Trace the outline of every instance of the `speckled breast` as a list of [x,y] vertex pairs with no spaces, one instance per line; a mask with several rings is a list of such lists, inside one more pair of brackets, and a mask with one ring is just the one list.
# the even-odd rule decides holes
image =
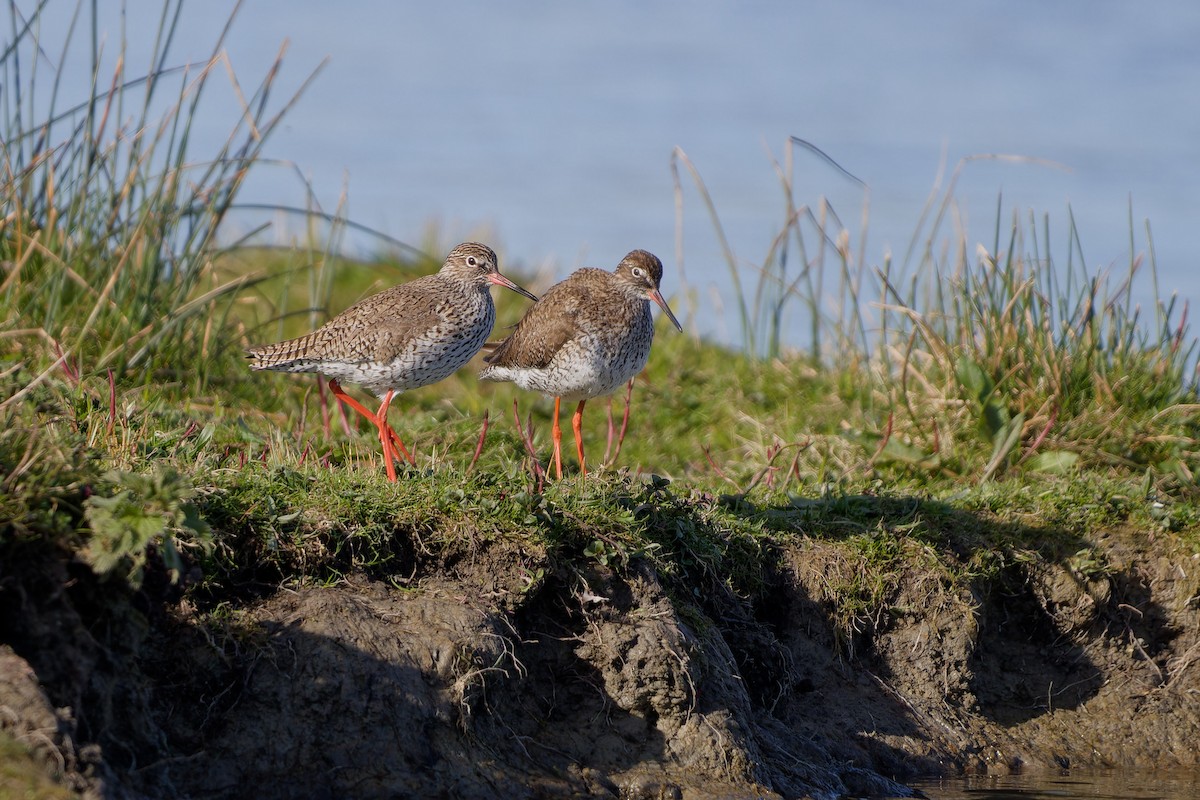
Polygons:
[[627,329],[615,331],[610,328],[599,328],[575,340],[562,350],[555,359],[544,387],[530,387],[569,400],[588,399],[609,394],[637,375],[644,367],[648,359],[654,333],[652,316],[647,302],[642,314],[637,315],[635,323]]

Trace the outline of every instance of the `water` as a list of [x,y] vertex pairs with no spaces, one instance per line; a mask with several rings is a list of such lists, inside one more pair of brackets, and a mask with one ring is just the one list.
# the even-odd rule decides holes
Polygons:
[[[546,265],[559,276],[582,264],[610,266],[634,246],[657,251],[668,265],[668,295],[686,278],[700,296],[727,295],[732,282],[695,191],[685,193],[686,277],[677,272],[671,151],[679,145],[708,182],[733,248],[743,262],[761,261],[783,217],[782,194],[772,166],[790,135],[811,141],[872,187],[867,262],[905,251],[939,169],[974,153],[1008,153],[1053,160],[1071,171],[1024,163],[978,162],[965,169],[957,195],[970,242],[991,243],[998,193],[1006,207],[1051,214],[1053,252],[1065,262],[1070,203],[1090,269],[1122,272],[1130,258],[1130,204],[1139,251],[1145,250],[1144,219],[1152,222],[1163,293],[1200,298],[1200,274],[1193,255],[1200,205],[1200,3],[1166,0],[1154,4],[1013,2],[892,4],[727,3],[714,0],[645,4],[627,0],[592,5],[535,0],[504,3],[426,3],[365,0],[337,7],[317,0],[247,0],[228,42],[229,61],[244,86],[257,82],[285,39],[290,43],[276,100],[298,85],[326,56],[329,61],[265,149],[267,156],[291,163],[252,172],[243,201],[303,206],[306,177],[323,209],[335,210],[344,190],[351,219],[417,244],[431,219],[440,222],[443,242],[479,235],[498,247],[510,264]],[[828,196],[858,238],[862,191],[818,159],[804,156],[797,161],[797,199],[808,204]],[[188,4],[171,61],[205,60],[232,2]],[[236,118],[237,104],[222,69],[193,137],[196,156],[213,152]],[[144,72],[157,19],[135,3],[128,19],[130,71]],[[120,3],[104,3],[105,64],[116,58]],[[86,90],[86,60],[80,57],[64,74],[63,96],[80,97]],[[73,2],[52,0],[42,38],[60,35]],[[351,234],[347,248],[366,253],[382,248],[377,240]],[[257,218],[249,212],[233,219],[234,228],[249,228]],[[719,317],[707,332],[725,337]]]
[[1041,774],[962,778],[920,782],[909,784],[923,792],[932,800],[1195,800],[1200,797],[1200,774],[1192,770],[1173,769],[1156,771],[1137,770],[1075,771],[1058,774]]

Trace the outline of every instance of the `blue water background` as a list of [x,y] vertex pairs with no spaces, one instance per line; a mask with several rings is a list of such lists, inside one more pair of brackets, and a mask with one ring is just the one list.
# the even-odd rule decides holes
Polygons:
[[[1130,209],[1138,252],[1146,250],[1145,221],[1152,223],[1161,294],[1200,298],[1195,242],[1200,214],[1200,4],[1187,0],[1148,3],[1016,1],[969,3],[632,2],[316,2],[312,0],[246,0],[226,42],[230,66],[246,90],[259,80],[286,40],[287,54],[273,101],[279,102],[329,59],[266,146],[266,156],[286,162],[254,170],[241,199],[248,202],[303,206],[310,187],[319,206],[417,245],[436,221],[443,244],[477,236],[494,244],[508,263],[560,276],[581,265],[612,266],[628,250],[641,246],[661,255],[668,268],[665,291],[677,297],[684,277],[703,310],[692,322],[717,340],[736,341],[736,321],[728,319],[731,278],[698,197],[685,174],[685,275],[679,275],[671,152],[680,146],[703,174],[737,258],[746,265],[761,263],[785,213],[774,165],[792,135],[814,143],[871,187],[866,263],[903,256],[939,172],[971,154],[1004,153],[1054,161],[1070,171],[1029,163],[975,161],[959,178],[957,215],[942,229],[946,239],[965,228],[969,248],[992,245],[998,195],[1007,221],[1012,210],[1050,214],[1052,254],[1065,264],[1071,207],[1089,270],[1123,274],[1130,262]],[[860,244],[862,190],[815,156],[797,153],[796,200],[813,205],[828,197]],[[187,3],[169,62],[204,61],[234,3],[216,0]],[[195,158],[214,152],[237,118],[237,102],[222,64],[192,135]],[[159,4],[131,3],[123,12],[130,74],[146,71]],[[121,45],[122,5],[101,2],[104,63],[112,64]],[[69,57],[61,92],[66,98],[86,95],[87,59]],[[52,3],[42,30],[45,43],[60,37],[74,3]],[[343,245],[354,254],[379,251],[383,243],[351,232]],[[233,216],[228,235],[251,228],[259,217],[249,212]],[[799,308],[791,308],[792,337],[802,339]],[[1137,298],[1148,303],[1153,290],[1146,276]],[[60,50],[47,45],[43,63],[57,62]]]

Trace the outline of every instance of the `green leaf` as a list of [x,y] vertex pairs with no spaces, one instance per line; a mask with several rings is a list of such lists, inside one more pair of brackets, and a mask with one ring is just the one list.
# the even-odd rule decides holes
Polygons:
[[886,444],[880,452],[878,460],[886,462],[897,462],[909,464],[928,466],[937,466],[940,461],[937,456],[915,446],[904,443],[893,437]]
[[1007,435],[1008,430],[1011,420],[1008,408],[993,394],[983,403],[981,423],[986,436],[993,441],[1002,434]]
[[1002,431],[1006,431],[1010,421],[1010,413],[1007,407],[995,392],[995,384],[980,366],[963,355],[956,364],[956,376],[969,397],[978,401],[981,408],[980,427],[988,440],[994,440]]
[[1065,474],[1075,470],[1079,457],[1077,453],[1066,451],[1047,451],[1036,454],[1025,462],[1025,468],[1031,471],[1054,474]]
[[988,481],[1018,444],[1023,427],[1025,418],[1023,413],[1019,413],[997,433],[993,440],[993,449],[991,457],[983,473],[982,480]]
[[604,557],[606,554],[606,549],[603,542],[597,539],[589,543],[583,552],[585,556],[596,559],[604,563]]
[[123,571],[125,579],[135,588],[140,586],[148,550],[153,547],[169,571],[173,581],[177,581],[183,568],[180,546],[197,546],[207,551],[212,547],[209,527],[186,501],[195,493],[189,482],[169,466],[150,475],[114,471],[107,474],[104,479],[116,492],[110,496],[94,495],[85,502],[84,517],[90,528],[90,536],[81,554],[97,574],[106,576],[119,570]]
[[961,356],[956,365],[956,375],[961,386],[966,390],[968,395],[982,403],[987,396],[991,394],[994,388],[994,384],[979,365],[965,356]]

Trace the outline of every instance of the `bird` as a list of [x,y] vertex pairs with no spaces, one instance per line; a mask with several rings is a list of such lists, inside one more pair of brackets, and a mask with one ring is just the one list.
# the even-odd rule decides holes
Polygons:
[[[309,334],[285,341],[245,348],[251,369],[291,372],[316,372],[327,376],[329,387],[337,398],[371,420],[378,431],[389,481],[396,482],[393,461],[402,455],[411,464],[414,460],[387,421],[388,408],[396,394],[440,381],[455,372],[477,354],[489,336],[495,320],[495,306],[487,287],[496,284],[536,301],[537,297],[500,273],[496,253],[483,243],[467,242],[452,248],[438,272],[395,286],[361,300]],[[344,392],[339,381],[354,382],[382,399],[375,414]]]
[[581,429],[583,411],[587,400],[609,394],[641,372],[648,359],[655,329],[649,303],[656,303],[679,331],[684,330],[659,291],[664,266],[658,257],[639,248],[628,253],[612,272],[594,268],[581,268],[546,291],[527,311],[510,335],[500,342],[485,344],[485,366],[480,373],[481,380],[513,382],[522,389],[539,392],[554,398],[553,438],[556,478],[562,479],[560,408],[562,400],[579,401],[571,422],[581,470],[587,475]]

